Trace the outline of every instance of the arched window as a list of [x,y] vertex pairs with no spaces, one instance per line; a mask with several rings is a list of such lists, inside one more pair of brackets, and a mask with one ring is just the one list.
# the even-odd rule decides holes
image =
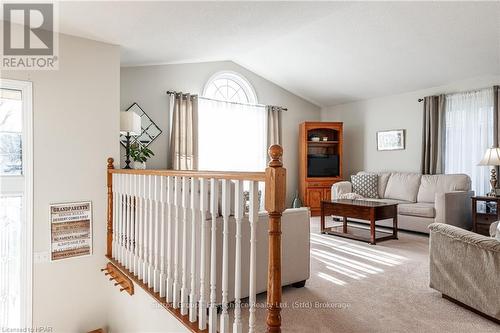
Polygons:
[[239,74],[232,72],[219,72],[212,76],[206,84],[203,94],[199,99],[198,112],[198,166],[200,170],[235,171],[264,171],[266,164],[266,141],[267,137],[266,126],[266,116],[265,107],[257,104],[256,94],[248,81]]
[[220,72],[215,74],[210,78],[205,86],[203,94],[204,97],[230,102],[256,104],[257,100],[255,92],[250,83],[242,76],[234,72]]

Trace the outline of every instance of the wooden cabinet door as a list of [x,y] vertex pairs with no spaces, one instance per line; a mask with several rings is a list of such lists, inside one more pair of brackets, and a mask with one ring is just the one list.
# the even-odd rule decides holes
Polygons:
[[310,208],[314,209],[315,208],[320,208],[321,202],[322,199],[323,201],[323,194],[324,190],[321,188],[310,188],[308,189],[307,190],[307,204]]
[[323,200],[326,201],[330,201],[331,199],[331,189],[329,188],[327,188],[323,190]]

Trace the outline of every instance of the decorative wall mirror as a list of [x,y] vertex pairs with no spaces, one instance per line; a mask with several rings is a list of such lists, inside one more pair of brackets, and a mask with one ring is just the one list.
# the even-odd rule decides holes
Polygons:
[[[131,140],[131,144],[138,142],[143,146],[147,146],[153,142],[162,132],[161,130],[137,103],[134,103],[125,111],[130,112],[134,112],[141,117],[141,135],[132,137]],[[126,139],[124,134],[120,134],[120,143],[126,148]]]

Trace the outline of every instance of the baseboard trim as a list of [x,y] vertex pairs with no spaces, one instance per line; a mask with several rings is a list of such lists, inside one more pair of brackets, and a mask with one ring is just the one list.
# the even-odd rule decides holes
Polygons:
[[443,294],[442,293],[442,298],[443,298],[456,304],[467,309],[468,310],[477,314],[489,320],[494,322],[499,325],[500,325],[500,320],[486,314],[463,303],[447,295]]

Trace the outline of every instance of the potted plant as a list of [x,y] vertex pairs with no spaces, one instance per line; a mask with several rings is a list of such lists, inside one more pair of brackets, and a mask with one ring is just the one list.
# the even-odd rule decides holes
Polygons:
[[140,145],[139,143],[135,142],[130,147],[130,155],[134,162],[134,169],[146,169],[146,165],[145,163],[150,157],[154,156],[154,154],[150,149],[145,146]]

